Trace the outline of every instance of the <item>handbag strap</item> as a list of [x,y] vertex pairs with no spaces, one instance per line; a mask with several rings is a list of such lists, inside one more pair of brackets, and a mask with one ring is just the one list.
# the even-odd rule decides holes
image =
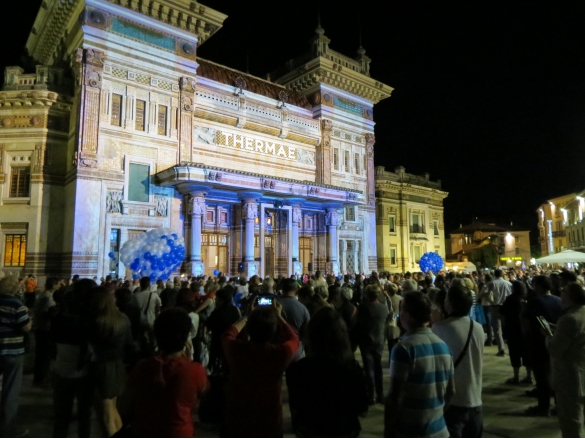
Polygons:
[[143,310],[143,314],[146,315],[147,315],[149,307],[149,306],[151,299],[153,293],[151,292],[150,292],[148,300],[146,305],[144,309]]
[[454,364],[454,368],[456,368],[460,363],[464,357],[469,347],[470,342],[473,330],[473,321],[474,320],[470,319],[470,325],[467,340],[465,345],[463,349]]

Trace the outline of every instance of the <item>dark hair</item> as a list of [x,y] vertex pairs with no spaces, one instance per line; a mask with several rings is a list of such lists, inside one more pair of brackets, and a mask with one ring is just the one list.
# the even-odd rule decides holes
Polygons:
[[301,287],[297,292],[297,297],[305,299],[310,300],[314,293],[312,289],[310,287],[306,286],[305,287]]
[[577,281],[577,277],[575,273],[570,271],[564,270],[559,274],[560,279],[568,283],[574,283]]
[[192,322],[186,311],[180,308],[171,308],[161,312],[156,318],[153,329],[158,348],[162,353],[169,354],[182,351],[188,338],[192,326]]
[[486,283],[492,281],[492,276],[489,274],[485,274],[484,279]]
[[564,292],[568,297],[572,304],[582,306],[580,305],[585,305],[585,291],[581,285],[577,283],[570,283],[565,287]]
[[60,281],[61,280],[57,277],[48,277],[45,283],[45,288],[48,290],[50,290],[54,288]]
[[283,279],[281,282],[281,290],[283,294],[286,294],[292,291],[296,291],[298,289],[296,280],[295,280],[288,278],[287,279]]
[[452,310],[449,316],[458,317],[467,316],[473,304],[473,300],[469,292],[461,286],[457,285],[450,288],[447,293],[447,297],[451,306]]
[[378,285],[368,285],[365,290],[364,294],[366,299],[370,302],[374,302],[374,301],[379,299],[379,294],[380,296],[381,291]]
[[339,365],[346,364],[354,360],[354,356],[350,344],[348,329],[343,319],[337,311],[330,307],[323,307],[313,314],[307,326],[306,340],[307,356],[330,360]]
[[552,285],[551,281],[548,277],[543,275],[539,275],[534,277],[532,283],[533,287],[538,287],[546,292],[550,291],[552,289]]
[[151,281],[149,277],[141,277],[139,283],[141,290],[145,290],[149,288],[151,284]]
[[503,273],[501,269],[496,269],[494,272],[494,276],[497,278],[499,278],[503,276]]
[[233,292],[233,288],[227,286],[217,291],[216,296],[216,301],[217,299],[223,303],[223,305],[227,305],[231,304],[232,301],[234,296]]
[[521,297],[519,298],[524,298],[526,294],[526,287],[524,283],[520,281],[514,281],[510,283],[512,284],[512,294]]
[[317,270],[315,273],[315,278],[318,279],[321,275],[321,271]]
[[195,292],[192,291],[188,288],[181,288],[177,293],[176,302],[176,306],[181,308],[189,312],[193,311],[194,309]]
[[416,291],[412,291],[404,294],[403,299],[401,302],[402,310],[408,312],[412,319],[416,320],[418,323],[423,324],[430,321],[431,309],[431,303],[426,294]]
[[114,296],[109,289],[102,287],[96,287],[91,289],[87,297],[87,308],[89,320],[88,321],[91,337],[94,341],[98,340],[104,342],[110,341],[110,338],[114,336],[124,321],[125,317],[117,308]]
[[120,288],[115,291],[115,295],[117,303],[118,306],[127,304],[131,302],[132,294],[132,293],[129,289],[125,288]]
[[270,307],[258,307],[253,310],[248,319],[247,326],[248,333],[252,342],[257,343],[266,343],[273,339],[277,329],[277,317],[275,311]]
[[424,281],[425,286],[430,287],[433,283],[432,277],[430,276],[425,276]]

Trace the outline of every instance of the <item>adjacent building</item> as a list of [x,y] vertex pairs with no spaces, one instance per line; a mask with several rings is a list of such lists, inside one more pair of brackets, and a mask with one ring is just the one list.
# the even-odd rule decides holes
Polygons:
[[576,197],[575,192],[548,200],[537,209],[538,219],[539,241],[542,257],[568,249],[567,228],[567,203],[574,201]]
[[406,173],[405,167],[397,167],[394,172],[387,171],[382,167],[375,167],[377,249],[378,255],[378,268],[383,271],[398,272],[419,271],[418,263],[422,255],[427,252],[438,252],[444,259],[446,255],[445,242],[443,206],[443,200],[447,197],[448,193],[441,190],[441,181],[431,181],[428,174],[421,176]]
[[[239,269],[248,275],[274,276],[318,270],[333,272],[365,272],[377,269],[374,169],[374,105],[391,94],[392,88],[370,77],[370,60],[361,47],[353,58],[334,51],[320,26],[305,53],[263,79],[197,57],[197,48],[221,29],[226,15],[188,0],[159,0],[155,2],[102,0],[45,0],[40,10],[25,48],[37,66],[35,73],[16,67],[7,67],[0,99],[0,269],[11,274],[104,276],[128,274],[117,253],[124,242],[152,228],[171,227],[186,236],[188,258],[182,269],[193,274],[236,273]],[[433,228],[432,214],[423,220]]]
[[475,222],[474,223],[464,226],[450,233],[451,246],[451,254],[457,261],[465,261],[470,260],[474,262],[470,256],[473,251],[484,245],[492,245],[496,247],[498,255],[499,262],[498,266],[518,267],[530,265],[531,256],[529,231],[510,225],[509,226],[497,225],[495,223]]
[[[566,202],[562,208],[560,208],[560,215],[563,221],[562,226],[565,232],[564,236],[566,239],[566,248],[573,250],[584,251],[585,249],[585,222],[583,219],[585,208],[585,191],[582,191]],[[552,233],[554,240],[555,236],[555,230]]]

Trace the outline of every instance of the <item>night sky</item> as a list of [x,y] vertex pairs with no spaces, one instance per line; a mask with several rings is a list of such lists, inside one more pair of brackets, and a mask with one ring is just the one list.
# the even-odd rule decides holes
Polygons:
[[[432,180],[440,179],[449,195],[445,202],[446,232],[477,217],[529,228],[534,242],[537,218],[535,210],[545,199],[584,189],[585,135],[585,2],[390,2],[321,0],[288,2],[286,11],[275,6],[283,3],[271,0],[237,1],[206,0],[202,3],[229,15],[223,28],[198,49],[202,57],[261,77],[305,51],[317,25],[318,10],[325,33],[332,41],[329,48],[353,57],[359,45],[360,28],[363,46],[372,60],[371,76],[395,88],[392,96],[375,106],[376,136],[376,163],[392,170],[401,164],[409,172],[420,174],[429,171]],[[0,58],[0,66],[20,64],[20,57],[41,0],[20,0],[21,15],[0,14],[0,40],[5,42]]]

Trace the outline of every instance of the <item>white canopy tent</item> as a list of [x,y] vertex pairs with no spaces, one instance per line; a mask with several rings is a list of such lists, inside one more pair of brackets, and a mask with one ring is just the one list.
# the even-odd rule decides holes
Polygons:
[[585,253],[580,252],[571,250],[566,250],[561,252],[552,254],[535,260],[540,264],[559,264],[579,262],[585,262]]

